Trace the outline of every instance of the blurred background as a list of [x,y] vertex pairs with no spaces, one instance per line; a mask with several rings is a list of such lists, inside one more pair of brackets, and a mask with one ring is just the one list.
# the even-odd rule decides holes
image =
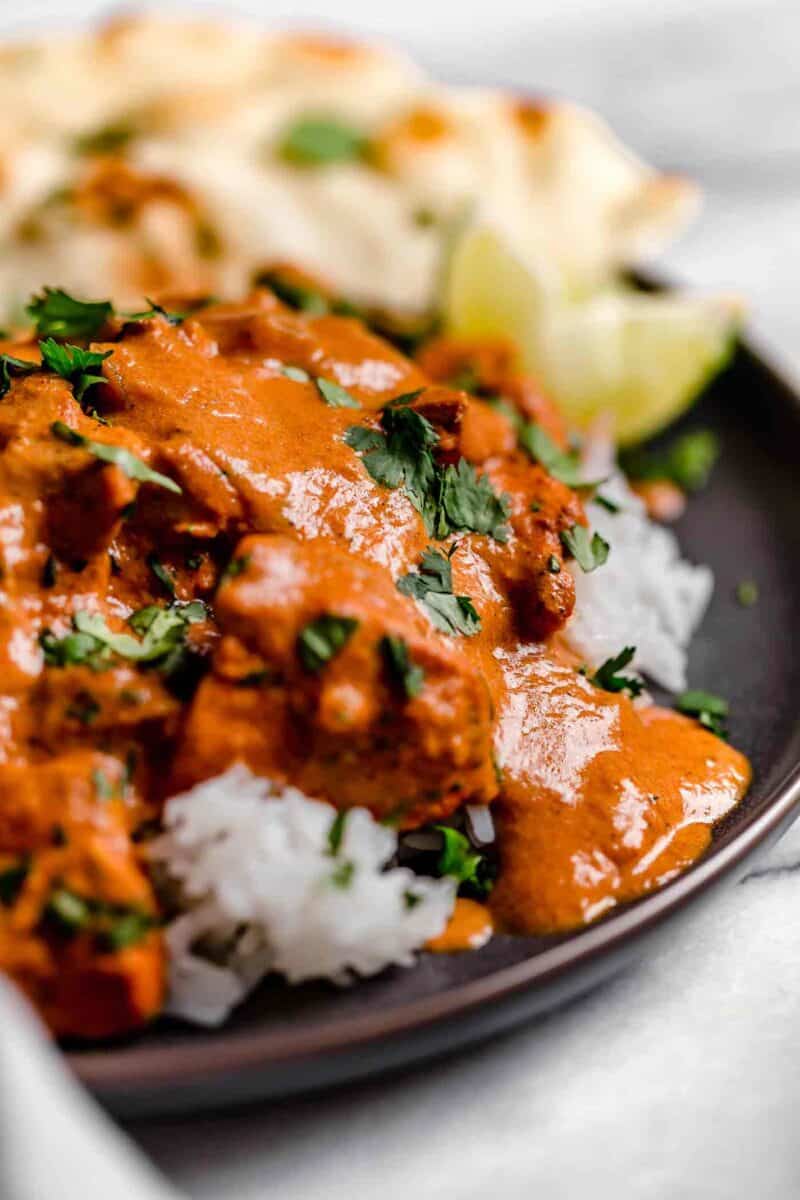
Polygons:
[[[575,98],[600,110],[625,140],[657,167],[688,173],[701,183],[707,198],[701,220],[670,254],[665,267],[695,285],[741,291],[749,299],[756,335],[769,341],[787,366],[800,372],[800,346],[796,345],[795,278],[800,260],[800,71],[800,6],[793,0],[665,0],[549,0],[437,1],[409,0],[397,5],[379,5],[367,0],[339,0],[335,3],[269,3],[240,0],[223,6],[203,3],[125,5],[122,10],[191,10],[255,17],[267,23],[360,32],[396,40],[412,52],[424,65],[451,81],[497,83]],[[115,11],[115,6],[95,0],[29,0],[24,6],[2,5],[1,30],[24,33],[44,26],[80,24]]]

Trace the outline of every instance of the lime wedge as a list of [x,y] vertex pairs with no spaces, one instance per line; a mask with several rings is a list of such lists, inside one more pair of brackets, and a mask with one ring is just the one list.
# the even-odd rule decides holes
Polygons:
[[687,409],[732,354],[741,320],[741,303],[729,297],[695,297],[678,293],[648,294],[618,285],[578,301],[568,301],[541,273],[529,271],[490,229],[470,230],[455,249],[451,260],[445,304],[447,327],[459,337],[505,336],[518,345],[522,366],[537,377],[575,428],[586,429],[603,413],[613,418],[615,437],[620,445],[635,443],[658,432]]

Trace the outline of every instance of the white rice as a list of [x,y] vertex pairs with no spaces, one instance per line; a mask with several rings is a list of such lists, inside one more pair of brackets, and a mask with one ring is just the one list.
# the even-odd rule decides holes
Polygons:
[[605,438],[591,441],[584,456],[585,478],[608,478],[598,492],[621,507],[619,513],[611,513],[594,501],[586,506],[591,527],[611,544],[609,559],[601,568],[587,574],[571,563],[576,585],[576,607],[566,631],[570,646],[594,668],[629,644],[637,647],[633,666],[669,690],[680,691],[686,687],[687,647],[705,612],[713,590],[713,575],[709,566],[695,566],[682,559],[675,533],[649,520],[643,505],[614,465],[613,449]]
[[349,812],[337,853],[332,855],[328,838],[337,811],[291,787],[280,788],[240,764],[168,801],[164,817],[165,832],[151,847],[152,860],[170,886],[177,888],[183,912],[166,927],[170,993],[167,1012],[201,1024],[218,1025],[267,972],[279,972],[292,983],[323,977],[343,985],[357,976],[371,976],[391,964],[412,965],[415,950],[442,931],[454,905],[455,885],[451,879],[425,879],[404,868],[383,869],[396,850],[397,836],[361,808]]

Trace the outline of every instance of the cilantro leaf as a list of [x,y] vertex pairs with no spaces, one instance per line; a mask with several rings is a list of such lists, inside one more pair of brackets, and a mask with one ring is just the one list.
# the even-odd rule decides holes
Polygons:
[[147,564],[155,577],[170,597],[175,598],[175,580],[172,574],[158,558],[153,551],[147,555]]
[[41,294],[33,297],[26,310],[34,321],[37,334],[43,337],[67,338],[72,337],[89,338],[96,334],[113,314],[113,305],[108,301],[86,302],[75,299],[63,290],[45,287]]
[[[452,569],[450,559],[429,546],[422,556],[419,572],[412,572],[398,579],[396,585],[400,592],[415,599],[423,604],[432,623],[443,632],[452,635],[474,636],[481,630],[481,620],[469,596],[455,596],[452,591]],[[454,553],[454,546],[449,553]]]
[[592,536],[589,530],[583,525],[574,524],[570,529],[561,532],[560,538],[565,548],[575,559],[583,572],[590,573],[606,562],[610,551],[609,543],[596,531]]
[[486,861],[483,855],[475,851],[466,836],[454,828],[444,825],[433,826],[443,836],[443,846],[437,866],[438,874],[452,876],[459,885],[467,885],[482,895],[488,894],[492,886],[492,880],[485,869]]
[[73,145],[74,152],[79,155],[105,155],[117,153],[128,145],[131,140],[135,137],[137,132],[134,126],[129,122],[118,120],[84,133],[75,138]]
[[13,905],[22,889],[29,871],[29,863],[24,859],[0,871],[0,904],[7,906]]
[[425,416],[410,406],[421,392],[415,391],[395,398],[381,411],[382,432],[352,425],[346,432],[344,440],[352,449],[363,454],[362,463],[378,485],[394,489],[402,486],[409,499],[422,517],[428,533],[442,539],[452,532],[465,531],[487,534],[499,541],[505,541],[509,535],[506,520],[511,509],[508,496],[495,494],[487,475],[478,475],[474,467],[461,458],[456,466],[439,467],[432,452],[439,440],[437,432]]
[[579,457],[574,451],[562,451],[546,431],[539,425],[530,422],[523,425],[519,433],[519,445],[553,477],[571,487],[583,486]]
[[308,115],[298,119],[286,129],[278,146],[278,155],[285,161],[297,166],[318,166],[332,163],[358,160],[364,156],[368,147],[368,139],[353,127],[334,117]]
[[324,615],[305,626],[298,636],[298,652],[303,665],[309,672],[318,672],[341,651],[359,626],[357,619],[329,614]]
[[453,531],[465,530],[489,535],[499,542],[507,542],[509,530],[505,523],[510,513],[510,500],[506,494],[497,495],[486,475],[478,475],[474,466],[461,458],[456,466],[448,465],[442,476],[437,534],[442,537]]
[[412,699],[418,695],[422,689],[425,676],[423,668],[412,662],[407,644],[403,637],[388,635],[382,638],[380,646],[389,673],[393,681],[401,687],[407,699]]
[[706,728],[718,736],[723,738],[727,736],[726,719],[729,713],[729,704],[724,698],[701,690],[690,690],[683,693],[676,701],[678,711],[694,717]]
[[149,309],[140,312],[124,314],[127,319],[133,321],[141,321],[151,319],[155,317],[161,317],[166,320],[169,324],[175,326],[179,325],[186,319],[187,313],[181,312],[168,311],[161,305],[152,300],[148,297],[145,297],[146,302],[150,305]]
[[334,856],[338,854],[342,843],[346,822],[348,815],[348,810],[342,810],[337,813],[332,822],[328,834],[328,844],[327,851],[329,855]]
[[85,437],[61,421],[51,423],[51,433],[70,446],[84,449],[100,460],[117,466],[130,478],[145,483],[150,483],[164,488],[176,494],[182,494],[182,489],[174,480],[154,470],[125,448],[109,444],[96,442]]
[[413,505],[424,517],[427,509],[432,517],[431,500],[437,475],[432,449],[438,443],[438,435],[429,421],[419,413],[405,404],[384,407],[381,418],[384,433],[355,426],[347,430],[344,441],[354,450],[363,452],[363,464],[376,483],[395,490],[402,485]]
[[296,382],[310,382],[310,375],[302,368],[288,364],[281,368],[282,374],[286,377]]
[[646,451],[629,451],[621,456],[621,465],[626,474],[632,479],[669,479],[687,492],[700,491],[707,483],[720,452],[719,439],[713,431],[706,428],[688,432],[677,438],[668,449],[662,452]]
[[75,665],[106,666],[111,654],[137,663],[162,665],[173,650],[182,645],[188,625],[207,619],[207,609],[200,600],[186,604],[174,603],[166,608],[150,605],[133,613],[129,619],[130,627],[143,637],[139,640],[128,633],[111,631],[102,615],[82,610],[73,615],[73,631],[57,639],[51,630],[43,630],[39,639],[46,665],[60,667]]
[[136,907],[114,904],[85,897],[59,884],[51,893],[45,911],[45,916],[64,936],[74,936],[80,933],[89,933],[95,937],[101,949],[108,952],[118,952],[139,942],[157,922],[154,916]]
[[627,692],[630,697],[634,698],[640,695],[644,689],[642,682],[635,676],[621,674],[622,670],[630,664],[635,656],[636,648],[632,646],[624,647],[619,654],[606,660],[589,679],[596,686],[606,691],[614,693]]
[[66,343],[62,344],[50,338],[38,342],[44,366],[71,382],[74,387],[76,399],[81,403],[87,390],[95,384],[105,382],[103,376],[93,372],[93,368],[99,367],[114,351],[98,352],[87,350]]
[[328,406],[338,408],[361,408],[360,403],[344,388],[335,382],[319,377],[316,381],[317,387],[323,399]]
[[4,397],[9,391],[12,377],[22,376],[35,373],[40,370],[39,364],[22,359],[3,353],[0,357],[0,398]]

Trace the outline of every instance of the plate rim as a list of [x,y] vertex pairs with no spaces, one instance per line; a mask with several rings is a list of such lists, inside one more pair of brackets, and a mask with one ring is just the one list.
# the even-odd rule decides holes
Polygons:
[[[781,777],[761,799],[750,822],[660,890],[614,912],[605,920],[515,963],[468,982],[376,1012],[343,1017],[326,1028],[226,1030],[224,1025],[201,1033],[208,1039],[200,1046],[190,1040],[165,1047],[142,1041],[131,1055],[116,1053],[114,1045],[67,1051],[66,1058],[80,1080],[112,1108],[145,1110],[136,1101],[171,1085],[184,1089],[213,1088],[237,1075],[300,1064],[316,1058],[361,1050],[434,1029],[452,1018],[467,1018],[484,1006],[542,990],[570,974],[588,970],[600,960],[629,952],[633,958],[642,941],[719,883],[736,881],[745,872],[736,870],[760,847],[777,836],[800,815],[800,749],[792,753],[792,737],[800,733],[800,716],[786,745],[791,757]],[[784,404],[800,413],[800,382],[774,366],[768,348],[748,337],[740,342],[739,351],[745,362],[763,373]],[[181,1111],[205,1106],[192,1102],[181,1106]],[[422,1056],[408,1054],[409,1065]],[[294,1090],[312,1091],[312,1083]],[[161,1110],[157,1103],[152,1104],[153,1114]]]

